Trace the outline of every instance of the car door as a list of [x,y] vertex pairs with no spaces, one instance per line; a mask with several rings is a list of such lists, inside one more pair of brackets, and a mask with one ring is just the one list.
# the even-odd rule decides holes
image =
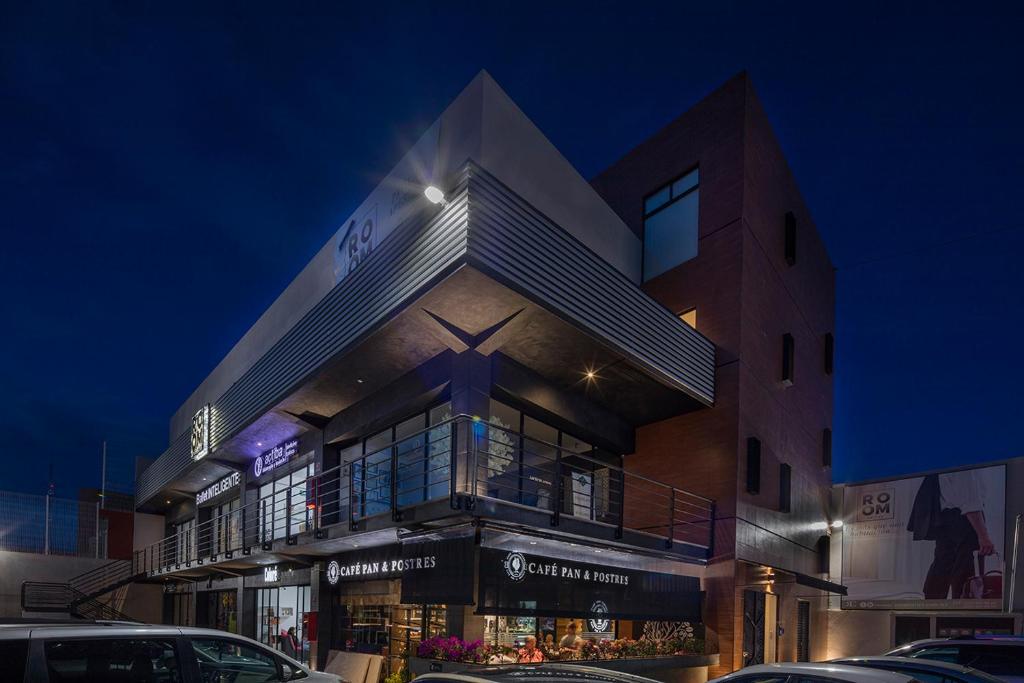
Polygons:
[[191,636],[187,639],[189,652],[197,670],[199,683],[280,683],[306,677],[305,672],[285,664],[283,659],[269,650],[243,640],[222,636]]
[[133,683],[185,683],[179,655],[180,648],[177,637],[140,634],[122,637],[108,636],[63,638],[50,636],[32,641],[33,681],[45,681],[49,683],[87,683],[124,680]]

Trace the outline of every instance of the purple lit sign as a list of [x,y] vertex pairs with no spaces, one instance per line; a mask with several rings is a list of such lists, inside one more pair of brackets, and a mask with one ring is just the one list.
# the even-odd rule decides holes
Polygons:
[[259,478],[264,474],[272,471],[288,463],[298,450],[298,439],[293,439],[282,443],[256,457],[253,468],[254,477]]

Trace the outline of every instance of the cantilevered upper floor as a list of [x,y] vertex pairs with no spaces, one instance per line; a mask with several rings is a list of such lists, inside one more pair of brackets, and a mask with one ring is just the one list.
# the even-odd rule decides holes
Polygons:
[[[714,404],[714,345],[639,289],[641,246],[635,235],[486,74],[482,73],[457,98],[172,417],[169,448],[137,479],[136,498],[140,510],[157,511],[168,501],[197,492],[234,471],[244,471],[266,445],[316,432],[320,449],[352,437],[353,425],[385,418],[404,397],[432,391],[451,377],[430,378],[441,358],[470,351],[491,361],[496,383],[542,411],[556,416],[567,401],[579,400],[575,419],[581,430],[600,424],[592,439],[616,453],[630,453],[635,426]],[[423,193],[428,185],[440,189],[445,199],[433,204]],[[355,408],[375,402],[377,415],[354,417]]]

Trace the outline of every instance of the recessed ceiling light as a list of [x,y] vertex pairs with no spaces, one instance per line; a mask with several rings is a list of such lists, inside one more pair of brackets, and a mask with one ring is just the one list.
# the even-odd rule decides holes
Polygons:
[[530,545],[535,545],[538,543],[535,541],[529,541]]
[[263,445],[262,442],[257,442],[257,446],[261,446]]
[[364,383],[364,380],[360,378],[357,378],[356,382],[360,384]]
[[165,504],[169,504],[172,502],[169,499],[165,501],[167,503]]
[[595,549],[594,552],[596,553],[600,553],[603,551],[599,549]]

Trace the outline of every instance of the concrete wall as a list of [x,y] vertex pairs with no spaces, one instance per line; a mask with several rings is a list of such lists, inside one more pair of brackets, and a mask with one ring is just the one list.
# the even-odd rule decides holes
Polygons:
[[109,562],[106,558],[99,559],[0,551],[0,566],[3,570],[0,574],[0,617],[22,617],[21,600],[21,586],[24,581],[54,582],[62,583],[77,575]]
[[828,611],[829,636],[828,643],[828,658],[870,654],[883,654],[891,649],[891,613],[887,611],[867,610],[833,610]]

